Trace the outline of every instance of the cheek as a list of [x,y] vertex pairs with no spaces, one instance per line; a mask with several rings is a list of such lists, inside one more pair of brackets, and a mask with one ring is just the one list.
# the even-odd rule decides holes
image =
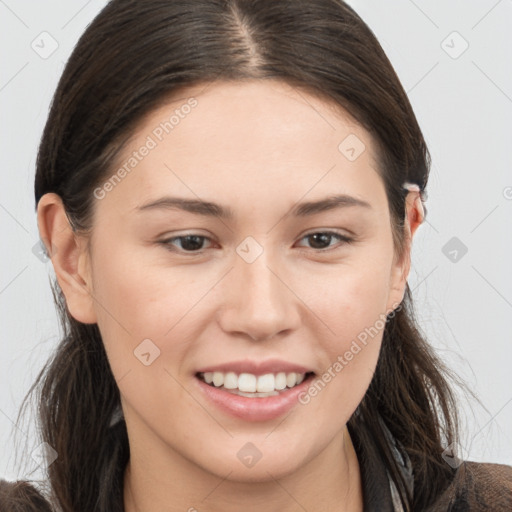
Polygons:
[[[142,251],[126,250],[110,250],[106,244],[95,256],[93,278],[94,296],[99,328],[109,357],[113,372],[118,376],[132,370],[141,371],[141,362],[137,358],[137,352],[147,346],[152,357],[165,353],[167,361],[172,360],[177,366],[184,359],[194,333],[190,329],[190,319],[194,313],[194,306],[204,295],[214,281],[189,269],[167,268],[161,265],[157,266],[143,259]],[[155,359],[155,366],[160,366],[164,358]],[[172,339],[172,343],[163,341]]]
[[[315,284],[309,283],[311,287],[308,304],[328,329],[318,342],[323,354],[323,373],[303,397],[304,404],[311,402],[311,407],[320,415],[321,403],[340,404],[340,412],[346,422],[364,395],[374,373],[378,358],[384,329],[386,325],[387,303],[389,292],[389,277],[391,258],[384,250],[376,257],[359,259],[357,263],[341,267],[329,275],[316,275]],[[324,395],[320,401],[314,398],[320,394]]]
[[356,256],[347,259],[346,263],[334,266],[318,268],[306,278],[296,281],[296,285],[305,301],[328,328],[326,342],[330,352],[342,349],[346,343],[368,328],[373,326],[388,313],[387,306],[390,290],[391,253],[386,251],[384,246],[374,251],[361,252]]
[[150,332],[156,336],[162,336],[165,332],[158,332],[158,327],[167,330],[171,328],[174,320],[182,316],[207,288],[208,274],[193,266],[165,264],[165,250],[161,248],[162,254],[158,254],[158,258],[153,257],[155,249],[151,248],[138,247],[133,244],[116,244],[116,248],[109,247],[108,243],[98,244],[94,259],[93,284],[95,296],[98,300],[98,312],[105,324],[117,319],[124,328],[135,336],[146,336]]
[[182,371],[199,335],[192,327],[195,310],[194,306],[211,286],[208,276],[201,276],[189,269],[180,269],[154,265],[134,250],[110,250],[105,244],[105,249],[95,254],[94,283],[98,324],[112,371],[119,387],[125,405],[141,412],[144,417],[153,418],[156,423],[163,417],[171,429],[179,429],[179,423],[174,423],[171,404],[180,404],[180,414],[197,414],[198,410],[190,400],[185,390],[175,382],[183,380]]
[[[339,306],[331,311],[331,316],[324,316],[335,334],[321,339],[324,364],[321,372],[307,389],[299,397],[299,402],[308,408],[308,416],[318,429],[322,430],[326,436],[333,435],[348,421],[363,398],[373,377],[380,353],[383,332],[386,325],[386,314],[382,308],[383,300],[376,300],[376,295],[372,295],[372,291],[379,292],[378,288],[374,289],[370,287],[363,293],[352,293],[350,301],[338,296]],[[326,409],[330,420],[325,424]]]

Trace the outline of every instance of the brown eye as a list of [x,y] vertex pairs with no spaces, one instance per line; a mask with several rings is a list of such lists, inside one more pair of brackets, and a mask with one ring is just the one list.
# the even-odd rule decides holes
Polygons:
[[203,245],[205,240],[210,240],[206,237],[201,235],[190,234],[192,235],[184,235],[170,238],[161,242],[165,246],[170,250],[175,251],[174,245],[176,241],[179,241],[179,245],[178,250],[185,252],[200,252],[204,248]]
[[307,235],[302,238],[302,240],[308,239],[310,242],[310,248],[317,250],[324,250],[332,247],[331,241],[334,239],[341,241],[341,246],[345,243],[351,243],[353,239],[335,232],[316,232]]

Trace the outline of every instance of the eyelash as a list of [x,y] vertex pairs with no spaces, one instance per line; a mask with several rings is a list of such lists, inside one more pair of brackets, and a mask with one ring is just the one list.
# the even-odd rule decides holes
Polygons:
[[[193,237],[207,240],[211,240],[208,236],[200,235],[191,233],[166,239],[159,242],[168,250],[174,252],[181,252],[182,254],[195,255],[200,255],[204,253],[204,250],[194,251],[189,251],[172,248],[172,241],[179,240],[189,237]],[[338,238],[341,242],[341,244],[338,248],[346,244],[350,244],[354,242],[354,239],[336,232],[330,231],[317,231],[304,235],[300,240],[312,237],[315,235],[326,235]],[[318,253],[327,252],[333,250],[331,246],[327,248],[319,249],[311,249]]]

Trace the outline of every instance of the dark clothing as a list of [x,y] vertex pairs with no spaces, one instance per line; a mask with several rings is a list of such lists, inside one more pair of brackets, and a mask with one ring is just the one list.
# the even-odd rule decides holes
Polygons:
[[[454,470],[453,479],[437,499],[425,512],[481,512],[485,511],[512,512],[512,466],[488,463],[481,463],[464,461]],[[404,512],[397,490],[382,460],[366,447],[359,443],[357,432],[350,430],[358,458],[362,481],[364,505],[364,512]],[[395,456],[411,491],[414,483],[413,473],[408,456],[401,450],[388,432]]]
[[512,467],[507,465],[470,462],[464,462],[459,467],[452,483],[429,510],[431,512],[500,511],[512,511]]

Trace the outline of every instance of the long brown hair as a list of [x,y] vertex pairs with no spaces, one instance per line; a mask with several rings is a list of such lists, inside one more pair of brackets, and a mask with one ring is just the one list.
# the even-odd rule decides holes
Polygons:
[[[96,17],[79,40],[65,68],[55,94],[39,148],[35,186],[36,205],[44,193],[55,192],[61,197],[74,230],[90,230],[94,201],[93,190],[111,175],[114,159],[145,114],[185,87],[217,80],[251,80],[278,79],[346,109],[372,136],[378,148],[379,168],[388,199],[396,254],[400,257],[408,244],[404,228],[406,191],[401,186],[406,181],[418,184],[424,199],[431,159],[411,105],[389,60],[371,30],[349,6],[339,0],[112,0]],[[121,477],[130,454],[125,422],[110,423],[120,404],[119,392],[107,359],[98,327],[77,322],[68,312],[62,292],[55,281],[53,294],[61,316],[64,337],[25,398],[36,392],[42,439],[55,449],[59,456],[47,469],[52,492],[48,499],[56,510],[81,512],[122,510]],[[452,469],[441,458],[443,447],[454,441],[457,423],[454,398],[445,378],[446,371],[425,340],[414,317],[411,293],[408,286],[401,306],[386,323],[380,357],[370,387],[348,426],[383,460],[406,510],[423,511],[451,479]],[[414,475],[414,488],[411,494],[386,439],[386,428],[409,455]]]

